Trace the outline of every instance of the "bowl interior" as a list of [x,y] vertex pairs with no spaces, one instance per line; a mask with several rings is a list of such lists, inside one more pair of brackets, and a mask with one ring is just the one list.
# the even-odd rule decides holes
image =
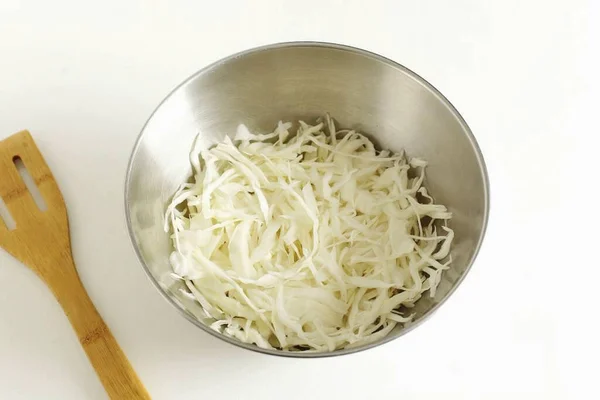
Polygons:
[[[368,52],[343,46],[314,43],[294,43],[263,47],[232,56],[203,69],[174,90],[158,107],[145,125],[132,154],[126,182],[126,212],[134,246],[149,275],[159,289],[189,320],[213,334],[238,345],[267,353],[280,354],[285,352],[264,350],[221,335],[207,328],[198,304],[181,294],[183,284],[170,278],[169,256],[171,245],[168,234],[163,231],[165,207],[178,185],[192,176],[188,153],[197,134],[202,146],[208,147],[235,131],[238,124],[242,123],[259,132],[271,132],[279,120],[296,121],[300,119],[312,122],[327,111],[335,118],[340,127],[357,129],[373,138],[379,146],[396,151],[403,149],[411,156],[422,157],[429,162],[426,185],[436,201],[449,207],[454,216],[449,225],[455,230],[452,267],[444,273],[435,297],[431,298],[427,294],[415,305],[415,322],[403,327],[399,326],[381,342],[388,341],[412,329],[444,301],[462,279],[474,260],[484,233],[488,208],[488,187],[484,163],[476,143],[465,122],[445,98],[423,79],[400,65]],[[374,346],[377,342],[363,347],[321,354],[285,353],[294,356],[307,356],[341,354]]]

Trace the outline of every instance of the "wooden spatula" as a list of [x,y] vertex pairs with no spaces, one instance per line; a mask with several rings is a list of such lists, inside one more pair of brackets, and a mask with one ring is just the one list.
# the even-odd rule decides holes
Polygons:
[[[80,342],[111,399],[150,399],[149,395],[124,354],[88,296],[79,278],[72,256],[66,207],[61,193],[50,170],[28,131],[22,131],[0,142],[0,196],[6,205],[17,227],[11,230],[0,220],[0,244],[5,250],[37,273],[52,291],[59,302],[77,334]],[[15,165],[15,161],[21,159],[47,205],[47,209],[43,211],[38,207]]]

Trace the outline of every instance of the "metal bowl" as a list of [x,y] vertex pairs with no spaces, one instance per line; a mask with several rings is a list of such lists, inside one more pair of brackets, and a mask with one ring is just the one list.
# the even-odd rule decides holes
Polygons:
[[[125,203],[128,228],[137,254],[150,279],[169,302],[192,323],[212,335],[244,348],[269,354],[299,357],[319,357],[345,354],[367,349],[392,340],[410,331],[430,315],[449,297],[466,275],[480,248],[487,222],[489,203],[487,174],[481,152],[467,124],[446,98],[420,76],[389,59],[360,49],[328,43],[294,42],[260,47],[230,56],[197,72],[168,95],[146,122],[132,152],[126,178]],[[252,130],[271,131],[279,120],[296,121],[300,119],[313,121],[328,111],[343,128],[355,128],[369,135],[382,147],[396,151],[405,149],[408,155],[422,157],[429,161],[426,184],[436,201],[449,207],[454,216],[450,223],[455,232],[455,242],[452,249],[453,265],[444,274],[434,298],[426,295],[416,303],[414,322],[396,328],[382,340],[360,347],[321,353],[288,352],[262,349],[218,333],[207,327],[207,321],[198,304],[181,293],[183,284],[171,278],[168,258],[171,248],[169,237],[163,230],[163,217],[166,206],[177,187],[191,176],[189,153],[196,135],[202,132],[199,142],[208,147],[235,131],[238,124],[244,123]]]

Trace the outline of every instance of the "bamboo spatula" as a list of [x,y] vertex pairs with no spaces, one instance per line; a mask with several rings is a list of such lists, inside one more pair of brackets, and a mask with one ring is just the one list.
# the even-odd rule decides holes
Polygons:
[[[50,170],[28,131],[22,131],[0,142],[0,196],[6,205],[17,227],[10,231],[0,218],[0,246],[35,272],[51,290],[62,307],[78,336],[79,340],[111,399],[150,399],[150,397],[124,354],[88,296],[80,280],[72,257],[67,212],[62,195]],[[15,162],[18,158],[22,161],[38,188],[47,206],[45,211],[40,210],[17,169]]]

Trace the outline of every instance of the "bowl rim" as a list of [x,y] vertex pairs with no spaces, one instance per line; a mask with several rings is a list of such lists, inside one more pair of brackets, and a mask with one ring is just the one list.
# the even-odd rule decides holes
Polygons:
[[[233,345],[259,353],[292,358],[319,358],[345,355],[360,352],[388,343],[405,335],[413,330],[429,318],[446,302],[461,284],[471,269],[480,251],[488,225],[490,205],[490,188],[488,172],[483,155],[474,135],[463,117],[447,98],[428,81],[408,68],[388,58],[373,52],[352,46],[330,42],[312,41],[288,41],[264,45],[241,51],[220,59],[202,68],[191,75],[169,92],[153,111],[146,121],[137,137],[128,162],[125,179],[124,202],[127,226],[131,242],[138,259],[149,279],[162,296],[169,303],[187,320],[211,335]],[[405,327],[395,336],[389,335],[378,341],[356,347],[324,352],[294,352],[278,350],[264,349],[252,344],[245,343],[215,331],[204,324],[187,312],[169,296],[152,274],[145,262],[133,231],[130,212],[129,191],[133,164],[138,152],[148,124],[163,104],[182,88],[201,75],[207,73],[223,64],[238,58],[270,50],[296,47],[310,47],[323,48],[354,53],[383,63],[402,72],[424,86],[444,104],[457,119],[463,130],[466,134],[475,153],[483,179],[484,191],[484,208],[480,236],[473,253],[462,275],[444,297],[429,310],[417,321]]]

